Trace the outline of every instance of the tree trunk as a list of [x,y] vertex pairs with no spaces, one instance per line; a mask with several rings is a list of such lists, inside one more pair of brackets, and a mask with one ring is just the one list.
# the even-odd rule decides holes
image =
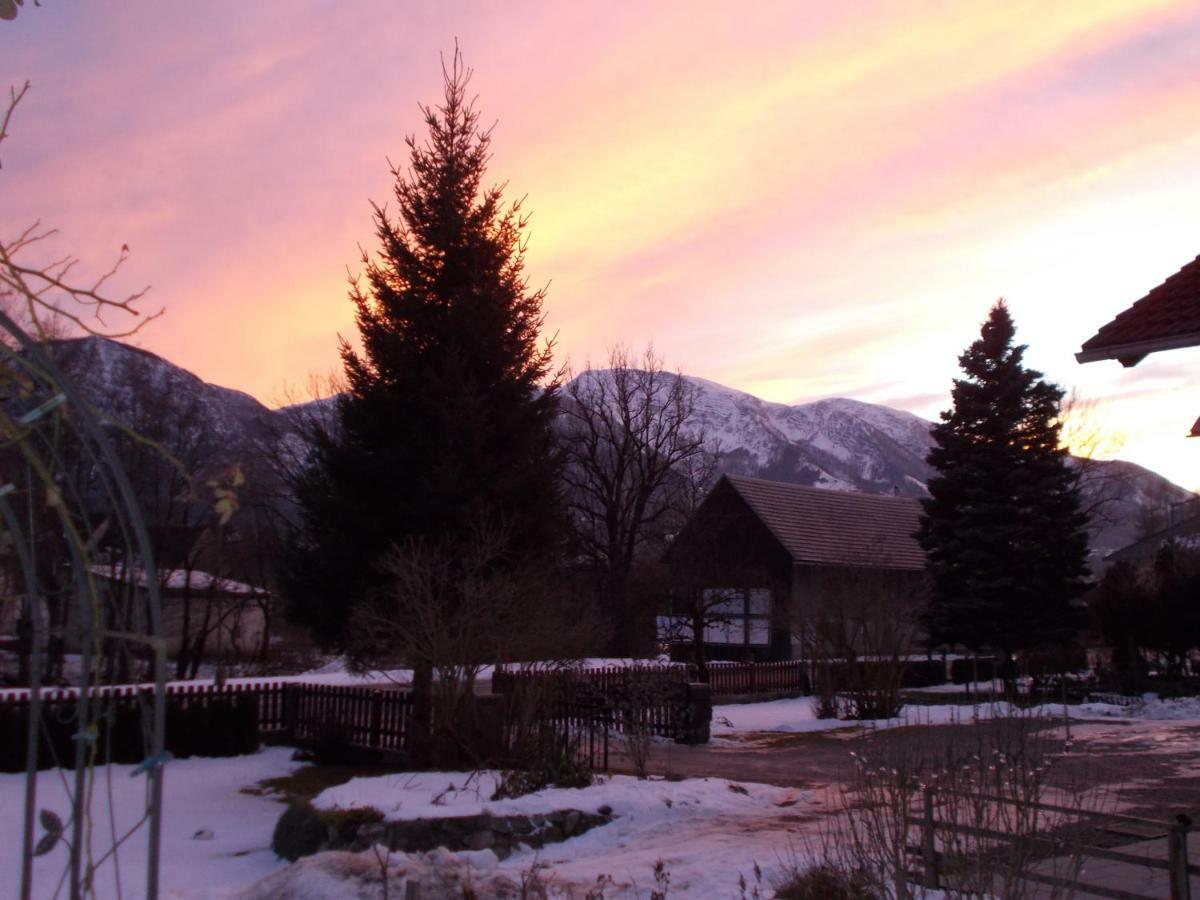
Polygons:
[[421,662],[414,665],[413,671],[412,692],[413,707],[411,723],[412,729],[409,740],[409,748],[412,764],[415,769],[429,768],[433,763],[432,666],[426,662]]
[[708,684],[711,677],[706,655],[706,650],[704,640],[704,614],[698,610],[693,613],[692,620],[693,658],[696,668],[696,677],[698,682]]

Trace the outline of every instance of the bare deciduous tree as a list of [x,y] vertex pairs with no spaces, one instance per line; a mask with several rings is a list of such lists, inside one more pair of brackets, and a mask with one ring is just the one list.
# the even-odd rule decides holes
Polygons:
[[413,668],[415,700],[426,707],[417,710],[414,754],[447,763],[455,759],[471,761],[470,731],[474,728],[475,684],[482,667],[509,659],[561,659],[577,655],[594,627],[586,612],[555,595],[546,573],[512,564],[509,534],[480,520],[464,541],[411,539],[393,549],[380,566],[390,581],[382,596],[356,610],[351,625],[351,654],[360,668],[380,668],[400,661]]
[[818,572],[792,627],[804,647],[805,657],[813,663],[814,695],[818,715],[860,719],[893,718],[901,709],[900,688],[908,657],[920,643],[920,615],[928,601],[928,584],[918,574],[859,566]]
[[614,652],[628,653],[637,643],[630,631],[637,631],[646,610],[636,609],[630,589],[630,576],[640,558],[656,558],[681,513],[680,491],[686,491],[687,472],[705,456],[705,436],[689,424],[695,405],[694,391],[679,373],[665,371],[660,358],[650,348],[636,361],[624,347],[611,350],[607,370],[589,368],[569,382],[564,392],[567,498],[579,554],[599,577],[603,602],[622,630],[615,635]]

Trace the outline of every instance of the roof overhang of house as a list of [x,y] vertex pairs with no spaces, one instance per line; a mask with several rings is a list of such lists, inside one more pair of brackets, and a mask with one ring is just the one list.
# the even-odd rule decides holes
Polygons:
[[1125,367],[1134,367],[1151,353],[1169,350],[1200,346],[1200,332],[1186,334],[1127,343],[1085,348],[1075,354],[1076,362],[1083,363],[1105,360],[1116,359]]

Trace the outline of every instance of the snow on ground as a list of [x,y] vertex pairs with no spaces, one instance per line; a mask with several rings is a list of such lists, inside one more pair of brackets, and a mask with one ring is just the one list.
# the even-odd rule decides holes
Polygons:
[[[217,896],[216,891],[241,887],[285,866],[270,849],[271,835],[284,806],[274,799],[240,793],[242,787],[251,786],[264,779],[288,774],[300,765],[291,761],[292,748],[276,747],[248,756],[175,760],[165,767],[161,862],[162,897],[168,898]],[[112,847],[107,791],[111,785],[118,834],[133,826],[145,805],[146,778],[133,775],[136,765],[116,765],[98,769],[92,811],[94,859]],[[0,774],[0,843],[5,857],[0,896],[16,896],[19,879],[25,783],[24,774]],[[145,829],[137,831],[119,850],[123,897],[144,897],[147,846]],[[69,781],[74,773],[51,769],[38,774],[36,808],[54,810],[65,822],[70,814],[64,778]],[[34,898],[51,897],[68,861],[67,849],[61,844],[45,856],[34,860]],[[97,873],[97,898],[117,897],[112,861],[101,864]],[[212,838],[193,837],[208,830]]]
[[1070,708],[1073,716],[1081,718],[1112,718],[1148,721],[1200,722],[1200,697],[1186,697],[1174,699],[1162,699],[1153,693],[1147,693],[1137,702],[1126,705],[1119,705],[1108,703],[1085,703]]
[[949,682],[938,685],[930,685],[912,689],[915,693],[924,694],[966,694],[970,692],[1004,692],[1004,682],[998,678],[992,681],[980,681],[972,684],[966,683],[955,683]]
[[591,813],[606,805],[614,812],[614,822],[540,851],[526,850],[498,863],[489,851],[476,855],[472,863],[483,871],[496,871],[517,878],[536,864],[547,867],[542,876],[585,891],[601,875],[611,875],[618,888],[649,890],[655,887],[654,866],[660,858],[670,875],[670,895],[689,897],[737,897],[739,873],[752,881],[755,861],[767,872],[776,872],[789,857],[796,838],[789,825],[799,812],[811,809],[808,791],[710,778],[677,781],[645,780],[619,775],[608,777],[585,789],[549,789],[514,799],[491,801],[497,773],[408,773],[356,779],[323,792],[313,803],[323,809],[371,806],[391,819],[469,816],[486,811],[496,815],[537,814],[572,808]]
[[[615,821],[562,843],[516,853],[501,863],[492,852],[392,856],[393,866],[469,870],[467,877],[481,883],[493,875],[517,884],[537,866],[543,879],[582,895],[602,875],[615,882],[606,897],[646,895],[655,887],[654,866],[661,858],[670,877],[671,897],[737,897],[739,873],[752,882],[755,861],[771,877],[805,843],[795,833],[797,814],[813,811],[807,791],[711,778],[672,782],[613,775],[586,789],[550,789],[516,799],[492,802],[496,773],[403,773],[401,774],[357,779],[324,792],[316,802],[325,808],[372,805],[391,818],[470,815],[486,809],[496,814],[533,813],[571,808],[589,811],[611,806]],[[271,798],[242,793],[241,788],[295,770],[290,748],[272,748],[251,756],[173,761],[166,768],[161,884],[163,897],[175,900],[225,900],[276,897],[330,898],[375,896],[378,865],[371,855],[323,854],[331,859],[300,862],[291,873],[269,848],[272,833],[283,806]],[[0,842],[9,849],[3,890],[15,890],[19,871],[24,776],[0,774]],[[111,774],[119,830],[132,824],[144,802],[145,778],[130,776],[134,766],[113,766]],[[146,855],[145,833],[140,831],[121,850],[123,896],[142,896]],[[51,897],[68,859],[62,845],[35,863],[35,898]],[[56,770],[40,774],[38,806],[66,814],[65,774]],[[97,855],[110,845],[105,781],[101,780],[93,809]],[[97,897],[116,897],[112,864],[104,864],[98,872]],[[452,783],[457,789],[434,801]]]
[[[1004,701],[984,701],[977,704],[905,705],[898,718],[860,721],[817,719],[811,698],[801,697],[766,702],[722,705],[714,708],[712,732],[715,736],[760,732],[795,733],[825,731],[849,728],[890,728],[914,725],[945,725],[971,722],[974,718],[988,718],[998,715],[1021,714],[1061,718],[1065,712],[1062,704],[1049,704],[1024,710],[1012,706]],[[1183,698],[1176,700],[1163,700],[1149,693],[1138,703],[1124,706],[1106,703],[1088,703],[1066,706],[1067,714],[1073,719],[1113,718],[1178,722],[1195,721],[1200,725],[1200,698]]]

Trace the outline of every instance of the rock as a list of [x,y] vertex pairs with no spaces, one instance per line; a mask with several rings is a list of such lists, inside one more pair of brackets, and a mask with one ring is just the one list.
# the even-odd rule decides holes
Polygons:
[[489,829],[482,829],[471,834],[467,840],[467,848],[474,851],[490,849],[496,845],[496,833]]
[[581,814],[577,811],[572,810],[567,812],[562,821],[562,829],[564,836],[569,837],[573,834],[580,823],[581,818]]
[[386,842],[386,838],[388,831],[387,826],[382,823],[362,824],[357,830],[357,838],[368,846],[373,846],[374,844]]
[[212,840],[214,837],[214,832],[210,829],[204,828],[195,832],[192,837],[193,840]]
[[513,823],[509,819],[501,817],[491,820],[490,827],[499,834],[511,834],[514,829]]
[[612,807],[606,804],[600,806],[597,810],[598,814],[602,816],[611,816],[613,812]]

